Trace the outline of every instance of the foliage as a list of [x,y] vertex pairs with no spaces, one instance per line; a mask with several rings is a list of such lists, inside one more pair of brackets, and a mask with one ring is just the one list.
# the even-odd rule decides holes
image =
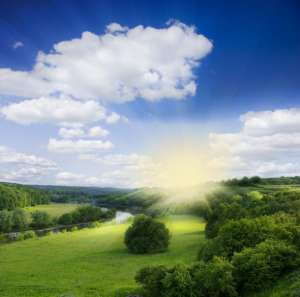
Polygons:
[[27,230],[29,231],[25,231],[24,234],[24,239],[27,240],[25,239],[35,238],[36,236],[35,232],[32,230]]
[[36,211],[31,214],[32,218],[32,220],[31,224],[33,228],[40,228],[38,229],[46,228],[52,225],[53,223],[52,219],[48,213],[43,211]]
[[142,254],[149,253],[163,252],[167,250],[169,243],[170,239],[170,235],[169,231],[163,223],[156,221],[152,218],[144,215],[140,215],[135,218],[132,225],[128,229],[125,234],[125,243],[129,251],[132,253]]
[[240,252],[246,247],[253,247],[257,244],[267,239],[273,238],[274,239],[283,239],[291,242],[297,244],[299,239],[300,229],[297,225],[293,217],[285,214],[278,214],[271,216],[264,216],[252,219],[248,219],[246,218],[238,220],[230,220],[219,229],[218,236],[211,240],[208,240],[201,250],[201,255],[203,260],[209,260],[215,255],[231,258],[235,252]]
[[176,265],[170,268],[166,268],[165,266],[147,267],[144,268],[139,271],[136,276],[136,281],[142,285],[146,293],[146,296],[153,297],[207,297],[233,297],[237,296],[235,288],[235,284],[232,273],[233,271],[233,267],[229,262],[224,259],[215,257],[211,262],[206,263],[200,262],[190,267],[182,265]]
[[12,230],[15,231],[22,231],[27,229],[29,224],[29,217],[27,213],[22,209],[18,208],[12,211]]
[[50,199],[49,195],[43,191],[33,188],[33,187],[15,184],[4,183],[0,183],[0,210],[6,209],[11,210],[18,208],[40,204],[45,204],[49,203]]
[[279,276],[300,264],[296,248],[293,246],[283,241],[273,240],[267,240],[252,248],[247,248],[233,256],[234,274],[236,280],[241,291],[246,292],[258,290],[266,287],[279,278]]
[[211,297],[230,297],[237,296],[235,285],[235,281],[233,277],[233,266],[230,262],[225,259],[218,257],[214,257],[209,263],[200,262],[191,268],[194,282],[194,291],[196,296]]
[[64,225],[71,225],[73,222],[73,218],[72,213],[67,213],[63,214],[59,217],[58,222],[59,224]]

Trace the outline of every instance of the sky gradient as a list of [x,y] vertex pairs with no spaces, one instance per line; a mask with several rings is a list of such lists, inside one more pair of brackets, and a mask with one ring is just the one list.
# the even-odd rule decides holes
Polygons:
[[[233,176],[250,175],[275,176],[300,174],[300,110],[299,105],[300,67],[300,5],[298,1],[158,1],[3,1],[0,5],[0,180],[27,183],[133,187],[159,185],[170,182],[168,175],[179,168],[174,160],[189,154],[189,158],[183,158],[186,164],[203,167],[191,172],[203,180],[203,171],[208,172],[207,179],[217,179]],[[187,177],[191,174],[188,168],[184,168]]]

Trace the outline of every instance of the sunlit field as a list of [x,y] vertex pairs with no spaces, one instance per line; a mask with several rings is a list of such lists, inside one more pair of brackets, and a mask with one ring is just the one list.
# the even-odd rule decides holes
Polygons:
[[128,253],[123,243],[124,232],[128,226],[127,224],[117,225],[108,225],[93,229],[86,229],[69,233],[63,233],[42,238],[13,243],[0,246],[0,297],[42,297],[74,296],[79,297],[87,296],[108,297],[113,296],[114,291],[119,288],[135,286],[134,276],[139,269],[145,266],[158,264],[171,266],[177,263],[192,263],[196,258],[200,243],[203,238],[204,223],[200,219],[190,216],[176,216],[165,219],[172,234],[172,238],[168,253],[149,255],[133,255]]
[[52,203],[54,204],[43,205],[39,205],[25,208],[25,210],[31,213],[35,211],[44,211],[50,214],[50,216],[54,217],[58,217],[61,216],[61,215],[72,211],[82,204],[70,203]]

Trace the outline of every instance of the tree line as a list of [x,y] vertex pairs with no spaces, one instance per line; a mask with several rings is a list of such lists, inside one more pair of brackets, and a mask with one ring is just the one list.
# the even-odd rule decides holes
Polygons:
[[23,209],[19,208],[10,211],[8,210],[4,210],[0,211],[0,233],[18,232],[22,232],[29,229],[42,229],[60,225],[68,225],[91,222],[100,221],[104,221],[113,219],[115,215],[115,211],[113,210],[103,211],[101,208],[87,205],[88,206],[81,206],[71,212],[64,214],[57,218],[53,218],[47,212],[43,211],[35,211],[30,214]]
[[17,208],[21,208],[41,204],[48,204],[50,200],[50,196],[45,192],[41,190],[28,186],[16,184],[0,183],[0,210],[6,209],[8,210],[12,210]]

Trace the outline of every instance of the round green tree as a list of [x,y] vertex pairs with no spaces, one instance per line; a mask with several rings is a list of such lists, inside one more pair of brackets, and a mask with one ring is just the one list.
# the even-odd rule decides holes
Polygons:
[[125,239],[125,243],[128,249],[132,253],[141,254],[162,252],[166,251],[168,247],[170,239],[170,232],[163,223],[157,221],[150,217],[144,215],[140,215],[134,218],[133,224],[126,230]]

